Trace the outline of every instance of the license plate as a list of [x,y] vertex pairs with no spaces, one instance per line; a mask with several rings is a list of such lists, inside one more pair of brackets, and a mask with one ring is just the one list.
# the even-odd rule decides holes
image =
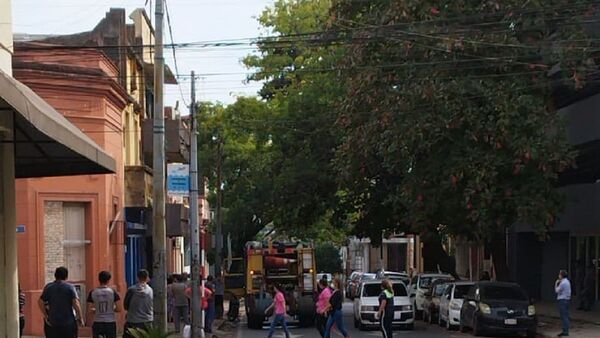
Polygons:
[[517,319],[511,318],[513,319],[505,319],[504,322],[506,325],[517,325]]

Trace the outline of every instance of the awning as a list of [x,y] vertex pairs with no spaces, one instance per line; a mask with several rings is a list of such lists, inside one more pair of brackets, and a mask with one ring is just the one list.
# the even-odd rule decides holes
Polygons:
[[17,178],[75,175],[88,174],[101,174],[112,173],[116,171],[116,164],[113,158],[106,153],[92,140],[29,88],[20,82],[0,71],[0,114],[14,113],[15,174]]

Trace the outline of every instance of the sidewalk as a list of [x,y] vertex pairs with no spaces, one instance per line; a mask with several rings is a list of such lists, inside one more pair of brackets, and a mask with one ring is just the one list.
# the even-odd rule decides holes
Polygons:
[[[214,338],[212,337],[221,338],[229,338],[233,337],[233,332],[236,326],[222,319],[216,319],[214,323],[214,333],[204,335],[208,338]],[[23,338],[42,338],[44,337],[30,336],[23,336]],[[91,336],[83,335],[79,335],[79,338],[91,338]],[[169,329],[172,330],[175,328],[171,322],[169,325]],[[173,338],[181,338],[181,335],[176,335],[176,334],[170,337]]]
[[[571,322],[570,337],[587,338],[600,338],[600,309],[596,309],[593,311],[587,312],[575,310],[573,304],[570,312],[571,318]],[[539,320],[538,335],[540,338],[555,337],[561,332],[561,328],[560,319],[556,303],[550,302],[544,302],[535,304]]]

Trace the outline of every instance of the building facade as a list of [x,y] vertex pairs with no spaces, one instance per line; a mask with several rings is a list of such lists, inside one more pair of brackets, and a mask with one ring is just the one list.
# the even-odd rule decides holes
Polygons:
[[[124,205],[124,181],[122,113],[128,102],[128,96],[117,81],[118,69],[101,51],[91,50],[62,51],[53,49],[48,45],[36,43],[17,43],[13,63],[15,77],[27,85],[92,139],[116,161],[117,171],[111,175],[87,175],[68,177],[23,179],[17,181],[17,215],[19,254],[19,278],[22,288],[28,295],[28,299],[37,300],[45,284],[54,280],[53,273],[57,266],[66,266],[69,270],[69,280],[75,284],[82,300],[97,283],[97,273],[103,269],[113,272],[113,284],[122,295],[126,291],[124,258],[125,250],[123,223],[116,221]],[[30,320],[26,332],[38,335],[43,332],[42,321]],[[35,302],[28,302],[26,313],[29,318],[41,318]]]

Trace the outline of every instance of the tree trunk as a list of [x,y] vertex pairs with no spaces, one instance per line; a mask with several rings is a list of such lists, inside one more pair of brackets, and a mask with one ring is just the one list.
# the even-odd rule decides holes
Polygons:
[[494,237],[494,240],[489,243],[489,247],[492,255],[492,259],[497,281],[510,281],[510,273],[508,268],[506,256],[507,256],[506,243],[506,233],[499,233]]

